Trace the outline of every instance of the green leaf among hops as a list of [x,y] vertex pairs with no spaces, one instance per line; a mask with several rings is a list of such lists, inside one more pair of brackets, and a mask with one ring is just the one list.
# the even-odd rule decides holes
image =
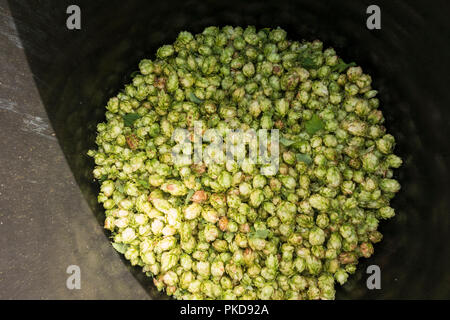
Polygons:
[[300,161],[305,163],[309,165],[310,164],[312,163],[312,160],[310,156],[306,154],[299,153],[297,154],[296,155],[297,161]]
[[270,231],[266,229],[262,230],[256,230],[252,232],[250,232],[250,238],[266,239],[270,234]]
[[325,124],[324,122],[318,115],[314,114],[311,119],[305,122],[305,126],[306,132],[310,135],[312,135],[316,133],[316,132],[325,128]]
[[117,251],[120,253],[125,254],[125,253],[128,249],[128,245],[123,243],[112,243],[112,245],[116,250]]
[[133,126],[134,122],[141,117],[139,114],[133,113],[129,113],[123,116],[124,125],[127,127],[129,127]]

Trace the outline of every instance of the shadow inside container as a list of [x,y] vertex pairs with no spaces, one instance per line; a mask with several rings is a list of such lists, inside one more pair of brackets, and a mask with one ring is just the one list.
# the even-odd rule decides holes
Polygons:
[[[237,1],[126,1],[98,1],[21,2],[10,0],[10,6],[43,102],[64,153],[82,192],[100,224],[103,225],[104,211],[97,203],[98,183],[94,182],[91,173],[94,163],[85,153],[95,146],[96,124],[103,121],[106,102],[130,81],[129,75],[137,69],[138,62],[143,58],[153,58],[157,48],[163,44],[172,43],[180,31],[187,30],[196,33],[211,25],[254,25],[259,28],[280,26],[288,31],[288,38],[296,40],[322,39],[326,46],[332,46],[346,62],[356,61],[373,79],[373,87],[378,90],[387,128],[397,139],[396,153],[404,159],[404,164],[397,176],[404,188],[393,202],[398,217],[380,227],[386,239],[375,247],[375,255],[369,259],[362,259],[357,272],[344,287],[337,289],[337,299],[442,298],[449,294],[448,282],[441,280],[449,277],[447,239],[449,202],[446,196],[449,190],[448,154],[443,146],[447,146],[449,111],[441,105],[447,100],[446,86],[450,82],[447,75],[440,75],[448,61],[433,44],[437,43],[449,53],[449,30],[439,25],[439,21],[445,21],[443,14],[424,5],[378,2],[382,8],[382,29],[371,31],[366,28],[366,9],[370,2],[366,1]],[[382,290],[367,290],[365,269],[372,264],[380,265],[382,273]],[[122,259],[153,299],[167,298],[156,290],[151,279]],[[66,25],[66,8],[74,3],[81,8],[81,30],[67,30]],[[434,18],[435,24],[425,21]]]

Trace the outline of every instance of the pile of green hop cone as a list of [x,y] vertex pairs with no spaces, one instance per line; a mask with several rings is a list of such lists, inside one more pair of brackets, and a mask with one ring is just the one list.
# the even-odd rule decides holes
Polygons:
[[[377,230],[380,220],[392,218],[395,214],[390,202],[401,186],[393,177],[393,169],[400,167],[403,161],[393,153],[395,139],[386,130],[376,91],[371,88],[371,77],[354,64],[345,64],[332,48],[323,49],[322,41],[305,42],[291,41],[283,29],[228,27],[207,27],[200,35],[181,31],[173,44],[159,47],[154,60],[143,59],[139,64],[140,70],[118,95],[110,99],[106,107],[106,121],[97,125],[97,149],[87,152],[95,161],[94,177],[102,184],[97,200],[105,207],[105,228],[111,231],[113,246],[135,265],[141,266],[146,274],[152,277],[156,287],[177,299],[335,299],[335,284],[344,284],[355,271],[359,258],[372,256],[375,244],[383,239]],[[175,161],[173,150],[178,143],[175,132],[181,128],[195,135],[193,123],[200,123],[203,129],[216,129],[224,138],[235,130],[279,130],[279,156],[276,170],[269,175],[262,174],[258,163],[228,159],[220,163],[198,163]]]

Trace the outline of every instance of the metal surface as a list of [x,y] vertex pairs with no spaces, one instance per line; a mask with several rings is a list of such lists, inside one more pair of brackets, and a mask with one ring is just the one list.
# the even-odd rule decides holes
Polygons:
[[[102,211],[96,203],[97,186],[89,173],[94,163],[84,155],[93,144],[96,123],[101,120],[107,98],[122,88],[142,57],[151,57],[161,44],[173,42],[178,32],[184,30],[198,32],[208,25],[247,25],[284,27],[292,39],[323,39],[326,45],[334,47],[346,61],[355,61],[374,78],[373,86],[378,89],[387,127],[397,138],[397,151],[406,162],[397,175],[404,187],[393,203],[398,216],[380,227],[386,238],[375,247],[375,256],[361,262],[358,273],[346,285],[338,290],[337,299],[369,299],[450,298],[450,252],[448,242],[450,204],[449,143],[449,75],[450,29],[447,16],[449,5],[446,1],[407,1],[375,1],[382,9],[382,30],[368,30],[365,24],[368,1],[159,1],[9,1],[17,30],[15,30],[4,0],[0,0],[2,26],[0,37],[1,50],[0,119],[2,133],[0,179],[1,227],[0,298],[161,298],[138,270],[128,268],[113,251],[101,229]],[[82,272],[82,290],[70,291],[65,288],[65,268],[70,264],[80,265]],[[82,29],[70,32],[65,26],[66,6],[77,3],[82,9]],[[382,290],[367,291],[365,268],[372,264],[380,265],[382,273]],[[58,147],[51,128],[55,130],[62,152]],[[33,75],[29,71],[22,46]],[[47,123],[45,108],[52,126]]]
[[[16,24],[25,23],[18,20],[15,25],[5,1],[0,0],[0,130],[1,134],[0,147],[0,299],[146,299],[148,295],[122,262],[119,256],[106,240],[104,233],[92,214],[78,187],[52,129],[35,83],[38,79],[32,75],[23,49],[24,45],[17,32]],[[81,290],[67,290],[66,280],[69,275],[65,271],[69,265],[78,265],[81,270]]]

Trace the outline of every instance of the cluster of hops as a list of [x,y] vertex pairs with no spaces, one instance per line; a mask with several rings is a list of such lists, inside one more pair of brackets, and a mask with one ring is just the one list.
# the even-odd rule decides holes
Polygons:
[[[355,270],[360,257],[371,257],[374,244],[383,239],[377,228],[380,220],[394,217],[394,210],[388,204],[401,187],[393,177],[393,168],[398,168],[403,161],[393,153],[395,138],[386,133],[376,91],[371,88],[371,77],[354,64],[345,64],[331,47],[325,50],[321,41],[301,42],[287,40],[285,30],[228,27],[209,27],[197,35],[182,31],[173,45],[165,45],[158,49],[155,60],[142,60],[139,65],[140,71],[119,95],[110,99],[106,107],[106,122],[98,125],[97,150],[88,151],[97,164],[92,174],[102,183],[98,199],[106,210],[105,228],[112,232],[113,246],[135,265],[141,266],[146,274],[152,277],[157,288],[178,299],[335,299],[335,283],[343,284]],[[201,122],[204,129],[215,128],[225,136],[233,130],[279,129],[279,169],[271,175],[261,175],[259,164],[245,162],[240,165],[229,159],[223,163],[175,163],[172,151],[177,142],[172,137],[177,127],[193,132],[195,120]]]

